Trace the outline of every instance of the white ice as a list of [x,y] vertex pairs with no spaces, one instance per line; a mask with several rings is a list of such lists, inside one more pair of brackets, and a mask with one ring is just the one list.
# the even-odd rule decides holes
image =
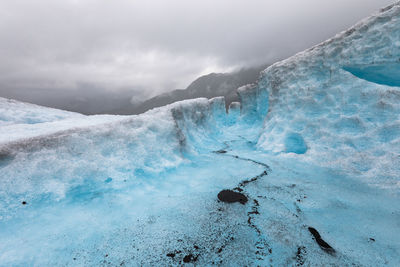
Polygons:
[[[0,132],[0,266],[165,266],[186,264],[190,265],[251,266],[330,266],[400,266],[400,260],[400,166],[400,90],[397,77],[400,55],[400,3],[385,9],[332,39],[267,68],[256,83],[238,89],[241,103],[232,103],[227,115],[223,98],[187,100],[152,110],[139,116],[86,116],[19,103],[2,100],[2,122]],[[245,205],[219,202],[216,196],[220,190],[237,188],[250,200]],[[317,228],[323,239],[337,252],[328,253],[319,247],[307,227]],[[185,264],[184,259],[193,261]]]

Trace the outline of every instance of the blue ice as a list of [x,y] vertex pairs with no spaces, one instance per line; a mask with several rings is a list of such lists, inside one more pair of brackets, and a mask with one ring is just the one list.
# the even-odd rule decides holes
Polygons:
[[393,86],[400,86],[400,62],[393,62],[395,63],[377,64],[370,65],[352,66],[345,66],[343,69],[351,73],[359,78],[375,83],[384,85]]
[[303,154],[307,151],[307,147],[303,138],[300,134],[296,133],[287,133],[285,139],[285,148],[286,152],[292,152],[298,154]]
[[[400,156],[400,98],[397,75],[398,65],[384,63],[400,56],[396,38],[400,31],[400,3],[360,23],[357,27],[291,58],[273,65],[264,71],[256,84],[239,88],[238,92],[241,103],[232,104],[227,115],[223,98],[188,100],[150,111],[139,116],[125,117],[88,117],[49,110],[0,99],[5,106],[2,111],[18,109],[17,119],[5,113],[0,133],[0,266],[291,266],[400,266],[400,195],[399,190]],[[239,192],[249,198],[246,204],[220,202],[216,195],[225,188]],[[316,229],[322,238],[334,251],[327,251],[309,231],[309,227]],[[42,123],[29,124],[31,117],[43,117]],[[70,121],[56,120],[57,115]],[[74,123],[78,117],[81,129]]]

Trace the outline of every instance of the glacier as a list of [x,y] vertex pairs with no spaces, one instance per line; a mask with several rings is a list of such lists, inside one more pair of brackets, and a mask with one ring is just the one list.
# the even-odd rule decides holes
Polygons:
[[[265,69],[256,83],[238,88],[240,102],[231,103],[226,113],[224,97],[180,101],[136,116],[84,115],[42,107],[0,98],[0,266],[173,266],[186,265],[212,266],[400,266],[400,91],[398,75],[400,71],[400,2],[382,10],[335,37]],[[232,190],[247,197],[247,203],[227,203],[217,200],[220,190]]]

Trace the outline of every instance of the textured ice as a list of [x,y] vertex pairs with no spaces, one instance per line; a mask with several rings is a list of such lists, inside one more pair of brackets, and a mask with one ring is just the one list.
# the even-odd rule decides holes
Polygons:
[[21,102],[10,99],[2,98],[0,96],[0,126],[2,127],[7,125],[18,124],[32,124],[55,121],[64,119],[69,118],[77,118],[83,116],[77,113],[59,110]]
[[[4,111],[2,116],[14,122],[1,124],[0,132],[0,266],[174,266],[178,265],[263,266],[400,266],[400,181],[400,90],[396,81],[396,67],[400,57],[400,5],[396,4],[385,9],[332,39],[265,69],[257,83],[239,88],[240,103],[231,103],[227,114],[223,98],[187,100],[152,110],[139,116],[84,116],[51,110],[42,110],[36,124],[29,124],[29,107],[22,117],[9,114],[21,104],[14,102],[15,107]],[[225,189],[245,194],[246,204],[218,202],[218,194]],[[319,235],[308,229],[316,229]]]
[[307,148],[303,138],[300,134],[291,132],[293,133],[288,133],[286,134],[285,143],[285,151],[287,152],[291,152],[299,154],[304,154],[307,150]]
[[327,166],[339,166],[354,175],[361,175],[364,181],[382,187],[399,188],[400,158],[400,134],[398,130],[400,126],[400,95],[398,74],[400,70],[400,20],[398,3],[390,8],[362,21],[350,29],[325,42],[274,65],[264,71],[260,79],[258,87],[269,92],[269,112],[264,125],[264,131],[258,142],[258,146],[266,150],[278,153],[285,151],[285,137],[287,133],[294,132],[301,135],[308,147],[308,152],[302,157],[306,160],[316,161]]
[[389,63],[391,62],[387,62],[384,64],[371,64],[364,66],[345,66],[343,69],[348,71],[359,78],[375,83],[392,86],[400,86],[400,62]]

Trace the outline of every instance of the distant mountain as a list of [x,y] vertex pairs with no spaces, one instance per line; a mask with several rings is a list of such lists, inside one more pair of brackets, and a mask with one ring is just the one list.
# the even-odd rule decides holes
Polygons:
[[228,73],[213,73],[206,75],[200,77],[194,81],[185,89],[180,89],[158,95],[143,102],[135,105],[132,104],[126,105],[122,108],[111,111],[110,114],[120,114],[124,115],[139,114],[156,107],[167,105],[177,101],[202,97],[211,98],[218,96],[225,96],[227,107],[231,102],[238,101],[238,97],[236,91],[237,88],[244,85],[255,82],[258,78],[261,71],[265,69],[268,65],[264,65],[262,66],[242,69],[236,72]]
[[35,89],[17,88],[12,89],[5,87],[1,87],[0,83],[0,97],[2,97],[24,102],[52,108],[81,113],[86,115],[103,114],[107,114],[111,110],[121,107],[132,105],[130,100],[134,94],[139,99],[147,99],[148,96],[144,90],[124,88],[115,91],[84,84],[78,84],[76,88],[63,89],[65,90],[50,88],[33,88]]
[[126,88],[117,92],[110,91],[103,88],[98,88],[89,84],[78,84],[77,88],[73,90],[54,90],[51,88],[35,88],[35,90],[28,90],[24,88],[11,90],[0,86],[0,96],[25,102],[68,111],[76,112],[87,115],[102,114],[127,115],[139,114],[151,109],[173,103],[177,101],[202,97],[211,98],[218,96],[224,96],[227,104],[239,100],[236,91],[237,88],[246,84],[255,82],[259,75],[260,71],[264,70],[268,65],[264,65],[259,67],[245,68],[238,71],[230,73],[213,73],[199,77],[194,81],[185,89],[174,90],[148,99],[146,91],[142,89],[130,89]]

